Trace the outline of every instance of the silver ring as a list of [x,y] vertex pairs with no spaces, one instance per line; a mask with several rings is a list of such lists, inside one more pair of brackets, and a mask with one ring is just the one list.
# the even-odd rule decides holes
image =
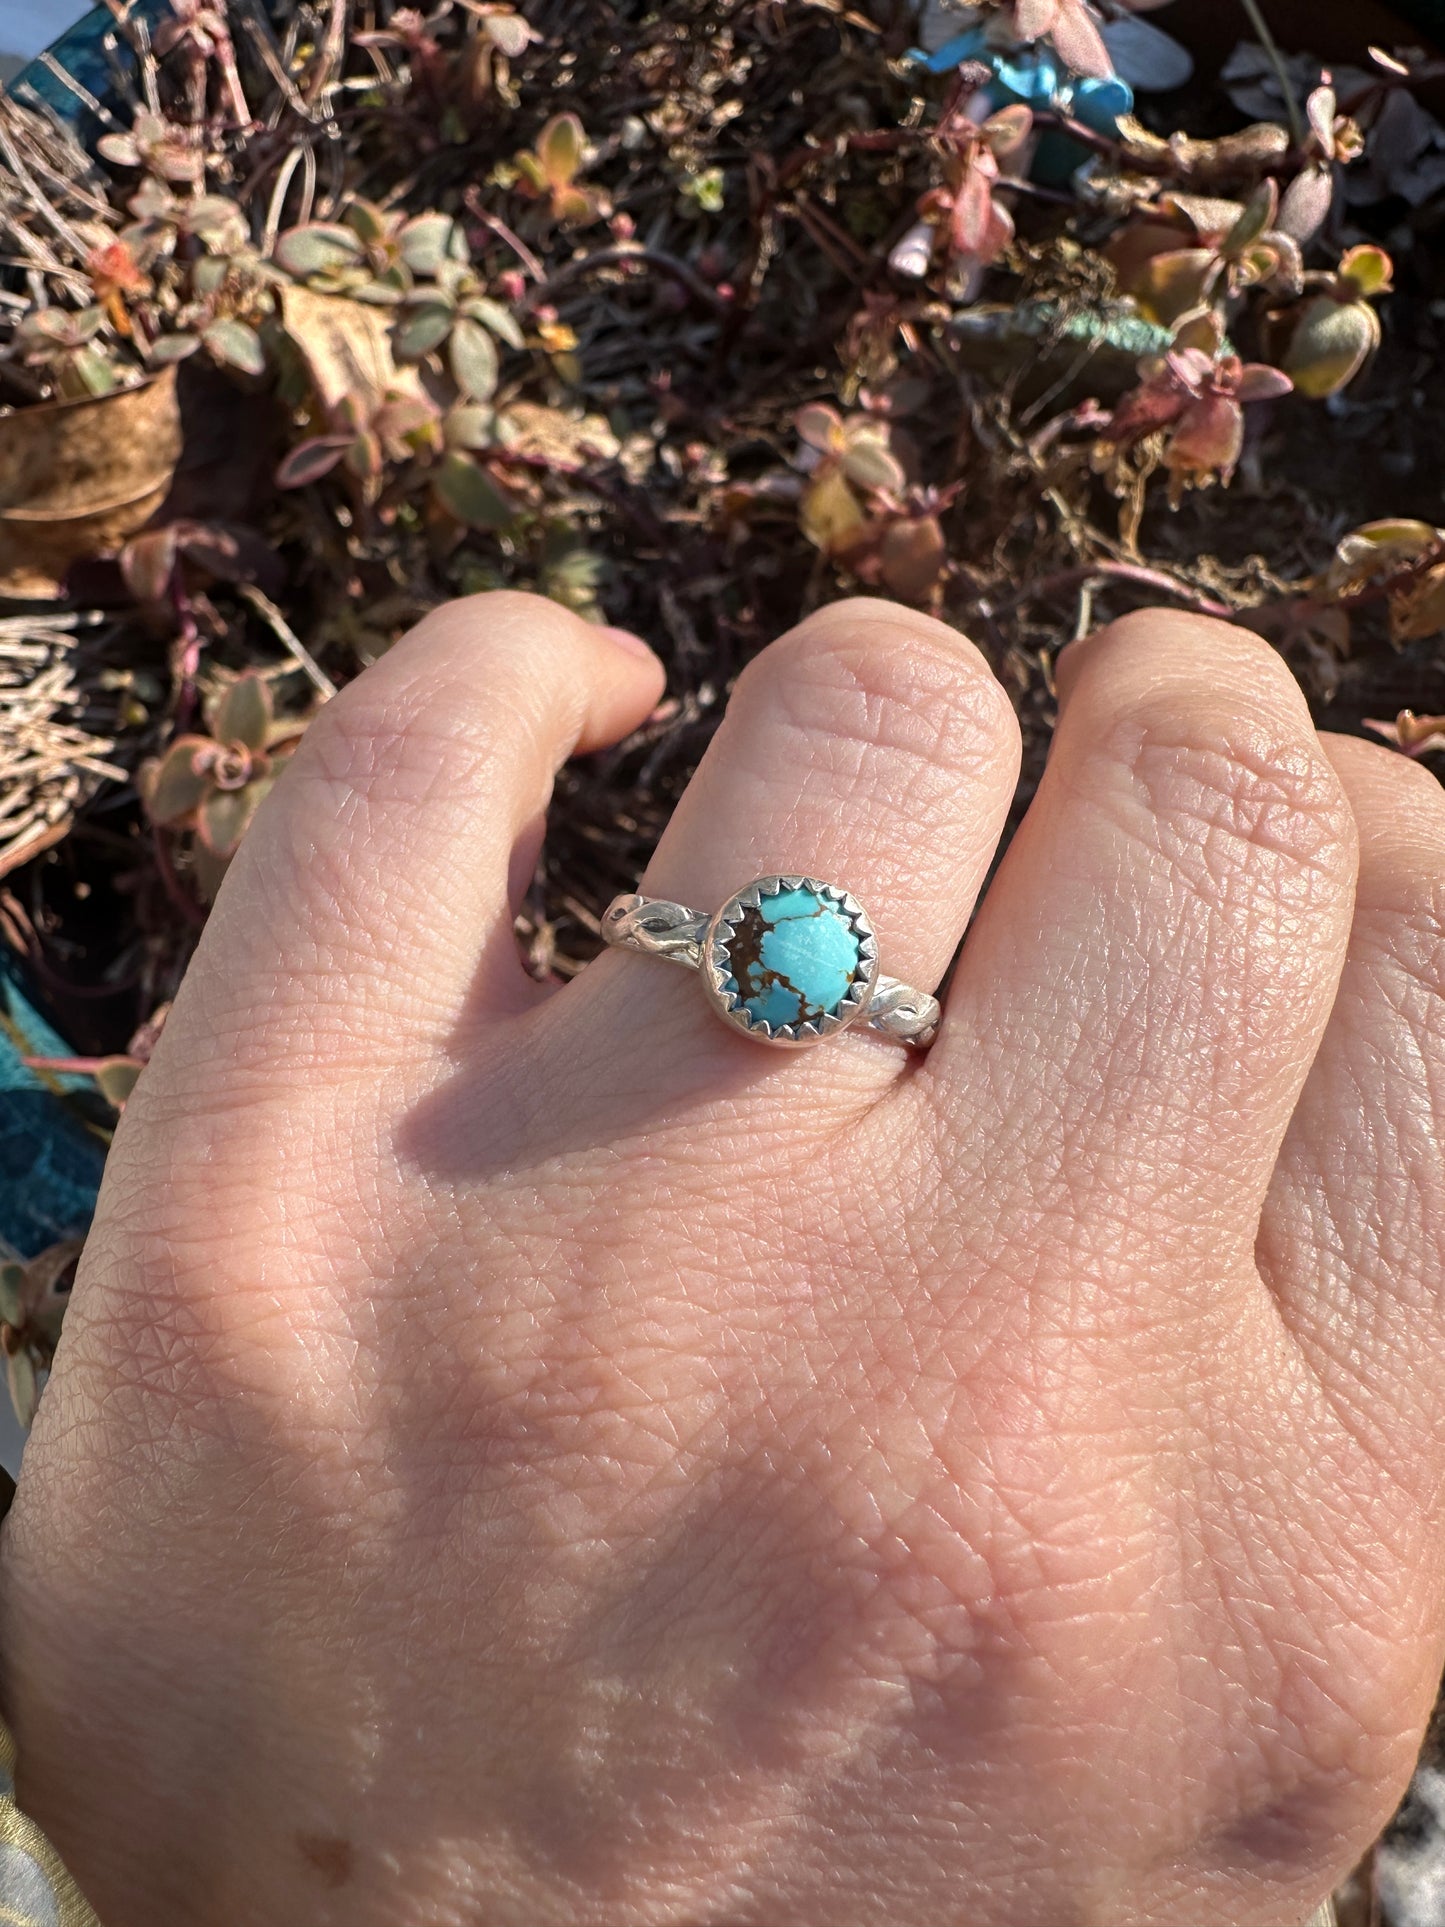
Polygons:
[[761,1043],[790,1048],[811,1046],[860,1022],[913,1049],[926,1049],[935,1039],[941,1016],[939,1000],[880,973],[877,939],[863,906],[849,892],[811,877],[775,875],[756,880],[711,915],[671,901],[630,894],[615,897],[602,920],[603,934],[608,944],[661,958],[699,972],[709,1006],[729,1025]]

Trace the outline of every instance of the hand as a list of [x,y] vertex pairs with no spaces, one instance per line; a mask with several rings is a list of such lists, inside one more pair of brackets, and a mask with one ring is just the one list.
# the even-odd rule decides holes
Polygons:
[[[856,1033],[806,1052],[767,1051],[727,1031],[682,970],[611,952],[562,990],[526,978],[511,934],[556,763],[636,726],[663,684],[653,658],[541,601],[499,594],[440,611],[327,709],[248,838],[124,1124],[5,1542],[2,1652],[27,1801],[111,1927],[577,1927],[1136,1923],[1276,1927],[1303,1918],[1383,1822],[1406,1782],[1443,1659],[1445,796],[1402,757],[1316,732],[1286,668],[1248,634],[1174,613],[1135,615],[1064,655],[1065,709],[1046,779],[970,933],[931,1055]],[[927,988],[945,972],[990,864],[1016,779],[1018,732],[1006,697],[970,644],[922,615],[864,600],[819,613],[753,664],[641,887],[710,909],[760,873],[802,869],[852,888],[878,924],[884,970]]]

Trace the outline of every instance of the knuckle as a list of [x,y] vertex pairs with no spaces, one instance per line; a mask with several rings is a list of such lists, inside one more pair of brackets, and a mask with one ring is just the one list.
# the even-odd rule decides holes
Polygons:
[[1177,610],[1155,609],[1134,612],[1115,621],[1084,645],[1091,674],[1106,684],[1111,698],[1125,702],[1145,688],[1172,689],[1181,703],[1202,689],[1226,692],[1237,705],[1282,712],[1302,721],[1308,716],[1304,699],[1293,675],[1276,650],[1258,634],[1219,619]]
[[1266,879],[1271,890],[1288,893],[1292,877],[1300,894],[1313,895],[1322,880],[1332,885],[1353,870],[1356,847],[1355,824],[1339,778],[1311,732],[1282,724],[1282,719],[1238,706],[1195,702],[1187,709],[1168,696],[1150,695],[1115,720],[1112,747],[1125,774],[1129,798],[1172,868],[1216,894],[1239,879]]
[[[861,599],[820,612],[755,659],[740,679],[734,699],[745,716],[759,721],[779,717],[807,741],[810,757],[825,751],[836,761],[874,752],[955,773],[991,769],[1017,756],[1018,724],[1006,694],[977,649],[958,633],[887,604],[870,604]],[[865,622],[852,613],[860,606],[870,611]]]

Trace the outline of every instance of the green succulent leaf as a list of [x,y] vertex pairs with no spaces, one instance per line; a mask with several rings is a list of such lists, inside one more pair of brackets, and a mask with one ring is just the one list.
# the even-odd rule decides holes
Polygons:
[[495,411],[487,404],[460,404],[453,408],[446,418],[444,426],[445,441],[449,447],[468,450],[478,450],[491,446],[495,439]]
[[101,355],[93,347],[85,346],[75,351],[71,359],[71,365],[83,391],[95,397],[113,392],[117,385],[117,378],[114,371]]
[[266,371],[266,356],[260,335],[248,324],[236,319],[222,319],[212,323],[204,330],[201,339],[214,360],[253,376],[260,376]]
[[488,401],[495,391],[499,372],[498,354],[492,335],[475,320],[462,316],[457,319],[451,331],[449,351],[451,371],[459,389],[473,400]]
[[246,671],[228,686],[215,706],[212,721],[213,734],[220,743],[239,744],[252,751],[259,751],[265,747],[274,717],[274,705],[269,685],[265,678],[255,671]]
[[371,202],[358,198],[349,203],[344,215],[344,220],[366,246],[374,246],[386,242],[394,220],[387,216],[384,211]]
[[539,135],[535,152],[541,166],[542,178],[546,185],[555,189],[569,186],[580,168],[585,147],[585,134],[581,121],[575,113],[567,112],[553,117],[546,124]]
[[22,1327],[27,1317],[26,1288],[27,1280],[24,1266],[17,1262],[11,1261],[0,1265],[0,1322],[14,1329]]
[[16,1417],[21,1426],[28,1430],[33,1422],[38,1404],[39,1390],[35,1365],[28,1347],[22,1346],[17,1351],[6,1355],[7,1388]]
[[94,1073],[95,1081],[102,1095],[117,1111],[121,1110],[132,1092],[143,1067],[137,1060],[127,1056],[114,1056],[102,1060],[97,1064]]
[[178,824],[197,808],[210,787],[209,777],[197,765],[197,757],[214,751],[214,743],[198,734],[178,737],[156,763],[151,764],[143,788],[148,813],[155,824],[164,827]]
[[440,346],[451,332],[456,316],[455,311],[448,303],[432,301],[409,309],[397,323],[393,333],[393,342],[396,353],[405,360],[418,360]]
[[1349,250],[1340,261],[1339,277],[1363,299],[1371,299],[1390,291],[1393,277],[1393,260],[1383,249],[1370,245],[1362,245]]
[[492,334],[512,348],[520,350],[524,345],[525,338],[519,324],[509,309],[492,298],[478,295],[466,300],[462,306],[462,312],[489,329]]
[[1353,379],[1380,340],[1380,325],[1374,311],[1363,301],[1340,303],[1327,294],[1312,299],[1305,306],[1296,325],[1283,364],[1297,391],[1310,398],[1320,399],[1339,392]]
[[1273,178],[1266,178],[1248,201],[1239,217],[1224,236],[1219,251],[1228,259],[1237,258],[1251,248],[1274,224],[1279,204],[1279,190]]
[[324,436],[309,438],[291,450],[276,469],[276,484],[281,489],[297,488],[321,479],[338,465],[351,440],[350,436]]
[[361,255],[361,242],[353,229],[336,224],[311,223],[290,230],[280,237],[273,256],[278,265],[297,278],[338,270],[355,264]]
[[408,268],[417,274],[434,275],[449,256],[455,224],[450,216],[440,212],[419,215],[402,226],[398,239],[402,258]]
[[269,785],[262,781],[253,781],[236,790],[212,790],[202,804],[197,817],[197,832],[204,847],[214,856],[223,860],[229,859],[239,846]]
[[454,451],[446,455],[436,472],[433,485],[437,498],[448,512],[468,527],[485,530],[501,529],[514,519],[516,510],[509,498],[486,471],[462,453]]

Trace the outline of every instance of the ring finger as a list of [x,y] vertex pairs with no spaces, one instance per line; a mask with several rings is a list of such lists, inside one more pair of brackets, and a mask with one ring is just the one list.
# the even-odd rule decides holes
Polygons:
[[[936,987],[954,952],[994,852],[1016,781],[1020,751],[1018,726],[1006,695],[977,648],[944,624],[884,601],[856,598],[817,613],[760,655],[740,679],[722,726],[680,804],[638,889],[710,913],[755,879],[768,875],[806,875],[847,890],[862,903],[877,934],[881,971],[927,992]],[[601,1029],[630,1057],[650,1043],[649,1064],[664,1056],[710,1076],[708,1040],[730,1055],[740,1077],[775,1073],[875,1089],[908,1060],[896,1044],[860,1050],[847,1040],[804,1053],[748,1050],[709,1017],[698,982],[651,960],[617,953],[598,961],[561,1005],[595,1038]],[[569,1031],[569,1017],[554,1003],[548,1017]]]

